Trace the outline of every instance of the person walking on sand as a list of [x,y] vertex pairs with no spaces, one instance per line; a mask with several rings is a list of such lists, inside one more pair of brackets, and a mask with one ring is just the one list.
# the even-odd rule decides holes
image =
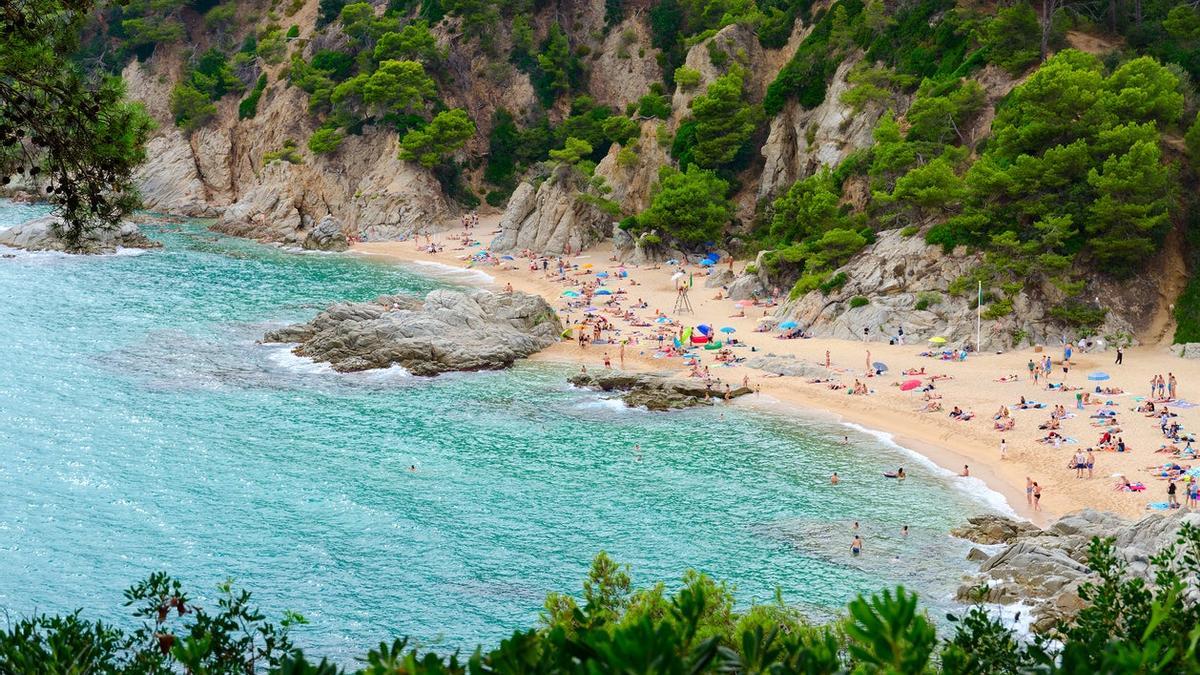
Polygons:
[[1040,504],[1040,499],[1042,492],[1042,488],[1037,482],[1033,482],[1033,505],[1035,511],[1041,511]]
[[1000,449],[1000,456],[1001,460],[1007,459],[1007,450],[1006,439],[1001,438],[999,449]]
[[1088,478],[1091,479],[1093,478],[1093,474],[1095,459],[1092,448],[1089,447],[1087,450],[1086,459],[1086,463],[1088,474]]
[[1168,398],[1174,401],[1177,397],[1177,380],[1173,373],[1168,372]]
[[1027,498],[1027,504],[1032,507],[1033,505],[1033,499],[1034,483],[1028,475],[1026,478],[1026,486],[1025,490]]
[[899,345],[904,346],[904,331],[902,326],[899,326],[898,329],[897,340]]
[[1168,508],[1178,508],[1179,506],[1176,494],[1177,488],[1176,483],[1173,479],[1169,479],[1168,482],[1167,492],[1168,498]]
[[1032,358],[1029,358],[1027,366],[1030,378],[1036,383],[1036,367]]
[[1123,362],[1123,350],[1121,346],[1117,346],[1116,351],[1116,355],[1115,364],[1120,366]]
[[611,363],[610,358],[607,352],[604,352],[603,363],[605,369],[611,369]]

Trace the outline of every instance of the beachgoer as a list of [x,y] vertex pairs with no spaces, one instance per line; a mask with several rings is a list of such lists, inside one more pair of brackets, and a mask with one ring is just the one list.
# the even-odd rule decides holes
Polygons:
[[611,369],[611,363],[610,358],[607,352],[604,354],[603,363],[605,369]]
[[1034,487],[1034,483],[1031,478],[1027,476],[1026,481],[1026,486],[1027,504],[1031,506],[1033,505],[1033,498],[1032,498]]
[[856,557],[860,555],[863,545],[862,541],[860,537],[856,535],[853,539],[850,548],[851,554]]
[[1121,346],[1116,347],[1116,355],[1115,364],[1120,365],[1123,361],[1123,350]]
[[1174,480],[1168,479],[1168,486],[1167,491],[1169,508],[1176,508],[1179,506],[1176,495],[1177,488]]
[[859,530],[860,526],[858,521],[854,521],[852,525],[852,530],[855,531]]
[[839,484],[840,480],[839,476],[838,476],[837,472],[834,472],[831,477],[829,482],[833,485],[835,485]]
[[1002,438],[1000,442],[1000,450],[1001,460],[1005,460],[1007,457],[1007,450],[1006,439]]
[[906,478],[906,474],[903,468],[901,466],[896,473],[896,478],[898,481],[902,481]]
[[960,474],[961,477],[968,477],[970,476],[969,465],[964,465],[964,467],[961,473]]
[[1035,511],[1040,511],[1040,499],[1042,492],[1042,488],[1037,482],[1033,482],[1033,503]]
[[1093,468],[1094,470],[1095,457],[1091,448],[1088,448],[1086,455],[1086,462],[1088,474],[1089,479],[1093,478]]
[[909,533],[909,526],[907,525],[903,525],[901,531],[901,536],[905,536],[906,537]]
[[411,473],[416,471],[416,469],[415,465],[410,465],[409,469]]

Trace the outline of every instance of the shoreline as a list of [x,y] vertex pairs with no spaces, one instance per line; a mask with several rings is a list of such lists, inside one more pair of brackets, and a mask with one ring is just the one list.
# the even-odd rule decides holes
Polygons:
[[[741,365],[716,367],[712,375],[727,383],[751,382],[768,402],[754,402],[786,415],[790,406],[891,436],[891,441],[948,472],[947,480],[955,480],[964,465],[970,465],[970,479],[1003,497],[1010,511],[1039,525],[1087,506],[1137,519],[1146,513],[1145,503],[1165,498],[1165,483],[1152,480],[1145,465],[1167,461],[1167,456],[1154,454],[1158,423],[1131,412],[1122,412],[1123,436],[1135,453],[1098,453],[1094,478],[1078,482],[1066,465],[1075,451],[1085,449],[1101,429],[1088,429],[1087,410],[1075,411],[1075,393],[1037,389],[1024,377],[1026,360],[1048,354],[1055,358],[1055,381],[1059,381],[1059,355],[1028,349],[1001,354],[973,354],[964,363],[917,358],[922,344],[896,345],[824,338],[775,340],[776,333],[754,332],[756,320],[770,312],[758,306],[739,309],[704,284],[705,269],[688,266],[696,278],[690,295],[694,313],[680,318],[670,311],[676,294],[667,266],[629,267],[629,279],[612,279],[629,300],[636,298],[687,326],[705,323],[735,327],[736,337],[761,355],[792,356],[808,363],[820,363],[826,354],[845,383],[861,380],[873,389],[870,396],[854,396],[793,376],[779,376]],[[514,290],[541,295],[564,317],[572,315],[562,304],[562,283],[528,267],[527,258],[485,267],[469,266],[464,257],[492,239],[495,216],[483,218],[470,237],[481,241],[461,247],[462,231],[443,232],[432,239],[446,248],[437,254],[418,249],[415,241],[361,243],[350,248],[353,253],[408,267],[417,274],[494,290],[510,283]],[[579,367],[600,368],[606,354],[620,370],[687,373],[680,360],[656,359],[644,335],[640,344],[630,344],[619,364],[615,345],[578,346],[572,341],[562,341],[529,358],[533,361],[551,361]],[[991,429],[992,413],[1002,405],[1013,406],[1021,395],[1080,414],[1062,423],[1063,433],[1077,437],[1078,443],[1057,448],[1032,442],[1049,410],[1012,410],[1018,428],[1006,434]],[[916,412],[922,401],[916,394],[899,392],[897,371],[911,367],[952,376],[936,383],[946,410],[955,405],[976,413],[972,422],[959,422],[941,413]],[[1125,360],[1138,363],[1138,374],[1174,371],[1183,383],[1200,381],[1200,363],[1176,358],[1161,346],[1127,348]],[[599,244],[570,259],[581,269],[568,275],[567,282],[591,279],[595,270],[617,267],[610,244]],[[1071,385],[1091,385],[1083,377],[1090,369],[1110,366],[1110,352],[1073,356]],[[1146,493],[1117,492],[1112,489],[1113,472],[1147,484]],[[1043,486],[1042,510],[1035,512],[1025,499],[1026,476]],[[900,366],[880,377],[867,379],[862,371],[875,359]],[[1200,428],[1200,411],[1178,410],[1180,418],[1197,418],[1193,428]],[[1135,399],[1114,400],[1114,409],[1126,411]],[[1144,380],[1114,379],[1111,383],[1129,387]],[[1000,438],[1007,439],[1008,457],[1000,459]],[[612,320],[628,336],[641,332]],[[1000,376],[1017,375],[1017,381],[1001,382]],[[996,503],[981,494],[980,503]]]

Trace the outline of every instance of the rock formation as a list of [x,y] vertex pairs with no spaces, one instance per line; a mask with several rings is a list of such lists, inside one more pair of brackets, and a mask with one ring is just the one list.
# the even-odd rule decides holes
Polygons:
[[332,305],[308,322],[269,332],[264,338],[264,342],[299,343],[293,353],[327,363],[340,372],[358,371],[399,365],[416,375],[431,376],[444,372],[501,369],[556,342],[563,329],[552,308],[541,297],[522,293],[463,292],[450,290],[434,290],[423,301],[407,296],[383,296],[372,302],[342,303]]
[[85,232],[79,242],[72,246],[61,235],[62,218],[53,215],[39,217],[0,231],[0,245],[31,251],[61,251],[84,254],[100,254],[113,253],[119,248],[158,248],[160,244],[143,235],[135,223],[125,222],[114,228],[91,229]]
[[[997,516],[972,517],[968,525],[954,530],[952,534],[983,544],[1002,544],[1005,548],[982,561],[979,574],[967,580],[958,590],[958,599],[969,602],[978,600],[977,591],[983,589],[982,600],[995,603],[1032,605],[1033,629],[1039,631],[1049,630],[1059,621],[1071,618],[1083,606],[1079,596],[1080,585],[1089,579],[1091,572],[1087,566],[1088,549],[1093,537],[1113,538],[1116,554],[1128,564],[1129,573],[1151,581],[1153,572],[1149,564],[1149,557],[1174,541],[1182,523],[1200,526],[1200,513],[1180,511],[1150,515],[1133,524],[1111,513],[1102,513],[1089,509],[1062,517],[1043,530],[1025,523]],[[1200,589],[1193,585],[1189,592],[1200,601]],[[971,552],[978,558],[978,548]]]
[[[572,385],[609,392],[622,392],[620,399],[631,407],[643,407],[652,411],[663,411],[680,409],[702,405],[712,405],[713,401],[725,397],[725,390],[711,390],[701,383],[658,373],[630,373],[619,371],[609,371],[597,374],[580,373],[568,378]],[[753,392],[749,388],[739,387],[728,392],[733,399]]]
[[613,218],[580,198],[569,166],[561,165],[554,169],[553,174],[536,188],[529,182],[522,182],[513,193],[500,223],[500,233],[491,244],[492,251],[507,252],[529,249],[539,253],[560,254],[569,249],[577,251],[602,239],[611,232]]

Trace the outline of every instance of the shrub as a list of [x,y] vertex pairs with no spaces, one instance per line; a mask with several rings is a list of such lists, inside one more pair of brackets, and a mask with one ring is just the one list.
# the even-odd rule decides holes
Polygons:
[[1013,310],[1013,301],[1009,298],[1004,298],[994,302],[981,312],[981,318],[989,320],[993,320],[1002,318],[1011,314]]
[[286,34],[286,38],[290,39],[294,39],[299,38],[300,30],[298,25],[293,24],[289,28]]
[[500,207],[506,203],[511,193],[498,190],[491,190],[485,196],[485,202],[494,207]]
[[870,304],[870,300],[864,296],[855,296],[850,299],[849,304],[851,309],[862,307]]
[[296,141],[287,138],[280,149],[273,151],[269,151],[263,155],[263,162],[264,166],[278,160],[281,160],[293,164],[299,164],[303,163],[303,158],[299,155]]
[[256,114],[259,101],[268,81],[266,73],[260,75],[255,87],[246,98],[239,103],[239,119],[248,119],[253,118]]
[[310,137],[307,144],[310,151],[317,155],[328,154],[336,151],[340,146],[344,139],[344,135],[338,128],[322,127],[313,133]]
[[674,77],[675,84],[679,87],[685,90],[689,90],[695,88],[699,83],[701,79],[701,73],[697,70],[685,66],[681,66],[675,70]]
[[819,284],[819,288],[823,294],[827,295],[832,292],[840,289],[848,282],[848,275],[844,272],[838,272]]
[[940,303],[942,299],[940,294],[935,291],[925,291],[919,293],[915,304],[914,309],[918,311],[922,311],[926,310],[933,305]]
[[907,226],[901,229],[899,234],[903,237],[911,237],[915,235],[919,232],[920,228],[917,226],[913,225],[911,226]]

